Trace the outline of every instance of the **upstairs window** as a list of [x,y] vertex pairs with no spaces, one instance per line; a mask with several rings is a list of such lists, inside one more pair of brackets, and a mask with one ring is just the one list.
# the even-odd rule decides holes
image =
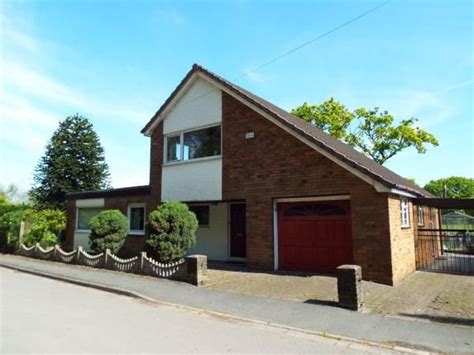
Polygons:
[[178,161],[182,159],[180,159],[181,154],[181,150],[180,135],[176,135],[178,136],[170,136],[166,138],[167,146],[167,152],[166,161],[170,162],[174,161]]
[[180,134],[167,136],[165,142],[166,162],[185,161],[221,155],[221,125],[185,132]]
[[406,228],[410,227],[409,208],[409,202],[407,198],[402,198],[400,201],[400,208],[401,226],[402,228]]

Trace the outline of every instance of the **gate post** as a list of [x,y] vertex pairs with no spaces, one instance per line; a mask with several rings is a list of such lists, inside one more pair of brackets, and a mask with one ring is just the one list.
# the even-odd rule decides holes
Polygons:
[[338,302],[341,307],[353,310],[358,311],[362,308],[363,299],[361,283],[362,283],[362,276],[361,267],[357,265],[342,265],[337,268],[337,280],[338,298]]

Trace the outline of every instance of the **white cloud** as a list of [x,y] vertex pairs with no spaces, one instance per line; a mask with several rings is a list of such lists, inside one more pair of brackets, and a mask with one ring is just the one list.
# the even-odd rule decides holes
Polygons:
[[38,41],[32,37],[8,27],[2,27],[0,34],[3,39],[4,43],[7,42],[13,46],[21,48],[28,51],[32,53],[38,53],[40,45]]
[[[1,44],[0,73],[0,183],[6,184],[14,183],[27,190],[32,181],[32,173],[37,162],[43,153],[48,140],[62,118],[77,111],[92,118],[103,118],[114,125],[135,126],[139,123],[144,124],[150,116],[150,112],[146,112],[141,105],[137,111],[131,104],[127,106],[127,100],[111,100],[102,96],[83,91],[49,74],[46,69],[49,64],[59,60],[49,49],[56,48],[55,44],[41,40],[21,31],[28,24],[14,22],[1,13],[0,18]],[[140,166],[132,170],[126,169],[123,158],[120,161],[111,165],[114,186],[120,186],[147,183],[148,173],[140,170]],[[108,158],[113,158],[116,154],[112,152]],[[119,173],[115,178],[115,169]],[[131,160],[127,157],[127,162]]]
[[86,107],[86,99],[72,89],[58,81],[48,76],[33,70],[27,66],[2,60],[2,70],[0,73],[0,79],[5,87],[18,89],[34,96],[34,97],[43,99],[57,103],[58,102],[78,107]]

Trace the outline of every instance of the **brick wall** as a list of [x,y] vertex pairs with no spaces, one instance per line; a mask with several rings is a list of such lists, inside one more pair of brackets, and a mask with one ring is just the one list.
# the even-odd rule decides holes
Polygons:
[[[148,207],[150,204],[150,196],[145,194],[144,195],[140,195],[113,197],[104,197],[104,209],[117,209],[126,216],[128,212],[128,205],[135,203],[145,203],[147,207],[146,210],[146,219],[148,216],[148,211],[150,211]],[[74,236],[76,221],[76,200],[67,201],[67,212],[66,237],[65,246],[66,250],[72,250],[74,245]],[[145,249],[145,236],[128,235],[124,247],[120,250],[119,255],[125,257],[138,255],[142,251]]]
[[409,208],[412,213],[410,215],[410,227],[401,227],[400,208],[400,197],[395,195],[391,195],[388,200],[389,206],[391,237],[391,252],[392,262],[393,284],[396,284],[415,270],[415,229],[414,225],[416,222],[413,218],[413,205],[411,201],[409,201]]
[[163,151],[164,147],[163,138],[163,124],[162,121],[159,125],[153,132],[150,139],[150,179],[151,193],[149,205],[149,210],[153,210],[157,207],[161,200],[162,167],[163,161]]
[[[227,94],[223,93],[222,103],[223,107],[223,199],[245,199],[247,206],[247,262],[252,267],[273,269],[273,199],[285,197],[334,195],[347,194],[351,195],[354,262],[362,266],[364,278],[385,283],[392,284],[392,274],[387,195],[377,193],[373,187],[331,161]],[[255,132],[255,139],[245,139],[245,132]]]
[[[147,207],[146,210],[145,220],[147,220],[149,211],[148,207],[150,198],[149,195],[137,195],[133,196],[106,197],[104,201],[104,209],[117,209],[126,216],[128,212],[128,205],[136,203],[145,203]],[[145,250],[145,246],[146,236],[136,235],[128,235],[124,245],[119,252],[118,255],[122,257],[132,257],[138,255],[141,251]]]
[[67,201],[66,206],[67,219],[66,224],[65,240],[65,244],[64,247],[66,251],[70,251],[73,249],[74,241],[74,234],[76,222],[76,202],[73,200],[69,200],[71,201]]

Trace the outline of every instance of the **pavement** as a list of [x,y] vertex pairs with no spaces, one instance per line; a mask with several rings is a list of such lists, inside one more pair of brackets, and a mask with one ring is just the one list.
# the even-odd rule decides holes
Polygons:
[[[362,281],[362,285],[364,304],[363,312],[400,317],[404,317],[408,319],[430,321],[474,326],[474,277],[467,275],[460,275],[422,271],[416,271],[395,287],[367,281]],[[297,273],[288,273],[250,270],[241,264],[209,262],[206,287],[222,291],[265,297],[283,299],[309,303],[330,304],[337,303],[337,277],[330,275],[321,275]]]
[[197,310],[214,315],[270,325],[284,329],[298,330],[323,336],[334,339],[340,338],[357,340],[361,343],[369,343],[405,351],[416,349],[433,352],[474,352],[474,331],[472,327],[419,322],[392,318],[374,314],[364,314],[326,305],[305,303],[224,292],[173,281],[112,271],[45,261],[10,255],[0,255],[0,266],[11,268],[44,276],[135,296],[165,304],[170,304]]
[[[317,352],[322,353],[355,354],[362,353],[397,353],[386,349],[280,329],[259,324],[251,324],[212,317],[203,314],[141,301],[135,298],[126,297],[6,269],[1,269],[2,312],[0,316],[0,354],[17,353],[161,353],[291,353],[304,354]],[[82,304],[78,306],[77,301],[82,299]]]

